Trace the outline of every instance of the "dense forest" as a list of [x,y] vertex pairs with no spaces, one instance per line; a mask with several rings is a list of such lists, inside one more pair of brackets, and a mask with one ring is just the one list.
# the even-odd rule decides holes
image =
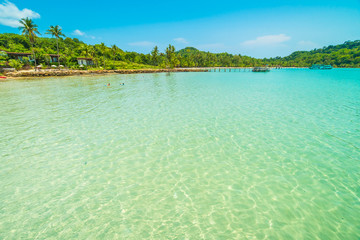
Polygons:
[[[59,49],[60,59],[60,63],[72,68],[78,68],[77,57],[91,57],[97,65],[93,67],[102,67],[108,69],[124,68],[191,67],[246,67],[267,65],[272,66],[295,67],[307,67],[313,64],[330,64],[335,67],[360,67],[360,40],[352,41],[348,41],[342,44],[315,49],[310,51],[297,51],[286,57],[280,57],[259,59],[247,56],[225,53],[213,53],[201,51],[195,48],[189,47],[176,51],[174,46],[170,45],[162,52],[156,47],[148,54],[124,51],[115,45],[109,47],[102,43],[101,44],[89,45],[75,38],[63,37],[65,38],[37,37],[33,43],[33,49],[28,36],[9,33],[0,34],[0,49],[11,52],[34,52],[38,63],[46,66],[50,65],[49,54],[57,54],[57,39]],[[9,61],[9,57],[3,52],[0,55],[0,65],[6,65]],[[25,65],[30,63],[23,62]]]

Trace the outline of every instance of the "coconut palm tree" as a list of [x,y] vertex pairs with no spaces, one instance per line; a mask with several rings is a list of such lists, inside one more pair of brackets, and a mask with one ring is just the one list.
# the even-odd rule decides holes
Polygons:
[[174,46],[169,44],[169,45],[166,49],[166,55],[168,62],[169,63],[171,68],[172,68],[176,67],[179,63],[179,61],[176,56],[175,53],[175,48]]
[[62,32],[62,28],[58,25],[54,26],[49,26],[51,27],[47,30],[46,34],[50,34],[54,37],[55,36],[56,38],[57,48],[58,64],[60,68],[60,59],[59,50],[58,39],[62,36],[66,37],[65,36]]
[[111,50],[113,55],[113,61],[115,61],[115,58],[116,54],[119,50],[119,49],[115,44],[111,46]]
[[22,35],[28,36],[29,39],[31,44],[32,50],[33,55],[35,64],[35,71],[36,69],[36,64],[37,66],[34,50],[34,45],[37,34],[41,35],[38,30],[38,26],[29,18],[23,18],[19,21],[21,25],[19,28],[19,31],[20,29]]
[[81,54],[79,55],[83,56],[88,57],[90,56],[91,46],[92,45],[82,44],[79,48],[81,52]]
[[96,51],[94,47],[90,45],[88,45],[88,52],[89,54],[92,58],[96,65],[96,69],[98,66],[98,59],[96,57]]
[[151,53],[151,59],[154,65],[158,65],[159,51],[157,46],[156,45]]
[[106,45],[103,43],[102,42],[99,46],[100,51],[103,56],[104,68],[106,67],[106,63],[105,62],[106,58],[105,57],[107,49]]

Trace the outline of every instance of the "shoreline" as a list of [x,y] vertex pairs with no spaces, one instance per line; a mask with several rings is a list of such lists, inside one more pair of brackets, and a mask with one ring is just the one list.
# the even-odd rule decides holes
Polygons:
[[[70,70],[64,69],[60,70],[50,69],[45,69],[36,71],[32,70],[24,70],[2,73],[6,78],[0,78],[0,81],[9,79],[32,78],[52,77],[59,76],[57,77],[67,76],[89,76],[94,75],[117,74],[131,74],[154,73],[159,73],[182,72],[216,72],[221,70],[226,72],[237,71],[244,70],[244,71],[253,69],[253,67],[195,67],[191,68],[185,68],[163,69],[128,69],[106,70]],[[274,67],[268,67],[271,69],[308,69],[308,67],[282,67],[278,68]]]
[[36,71],[32,70],[22,71],[9,72],[3,73],[6,79],[29,78],[64,76],[88,75],[92,75],[115,74],[132,74],[149,73],[184,72],[206,72],[209,70],[201,69],[182,69],[179,68],[175,69],[130,69],[108,70],[42,70]]

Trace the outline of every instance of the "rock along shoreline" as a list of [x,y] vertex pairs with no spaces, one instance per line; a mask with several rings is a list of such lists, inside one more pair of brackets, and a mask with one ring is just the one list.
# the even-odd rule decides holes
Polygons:
[[86,75],[109,74],[130,74],[149,73],[153,73],[176,72],[206,72],[209,70],[201,69],[120,69],[118,70],[43,70],[35,71],[33,70],[25,71],[7,72],[3,74],[9,78],[18,78],[37,77],[41,77],[62,76]]

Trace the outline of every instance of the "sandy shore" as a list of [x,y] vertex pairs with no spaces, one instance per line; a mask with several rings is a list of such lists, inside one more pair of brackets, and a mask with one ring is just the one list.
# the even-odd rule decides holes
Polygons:
[[[254,67],[195,67],[193,68],[186,68],[164,69],[131,69],[109,70],[72,70],[64,69],[60,70],[50,69],[34,71],[35,70],[25,70],[10,72],[5,72],[4,75],[8,78],[23,78],[40,77],[63,76],[87,75],[108,74],[127,74],[150,73],[175,72],[205,72],[220,71],[218,70],[225,71],[229,71],[250,70]],[[280,67],[283,69],[307,69],[307,67]],[[278,69],[275,67],[268,67],[271,69]],[[1,78],[0,78],[0,80],[6,80]]]
[[204,72],[208,70],[202,69],[187,69],[181,68],[183,69],[132,69],[110,70],[41,70],[37,71],[31,70],[23,71],[7,72],[3,74],[9,78],[15,78],[32,77],[63,76],[84,75],[107,74],[128,74],[147,73],[151,73],[174,72]]

